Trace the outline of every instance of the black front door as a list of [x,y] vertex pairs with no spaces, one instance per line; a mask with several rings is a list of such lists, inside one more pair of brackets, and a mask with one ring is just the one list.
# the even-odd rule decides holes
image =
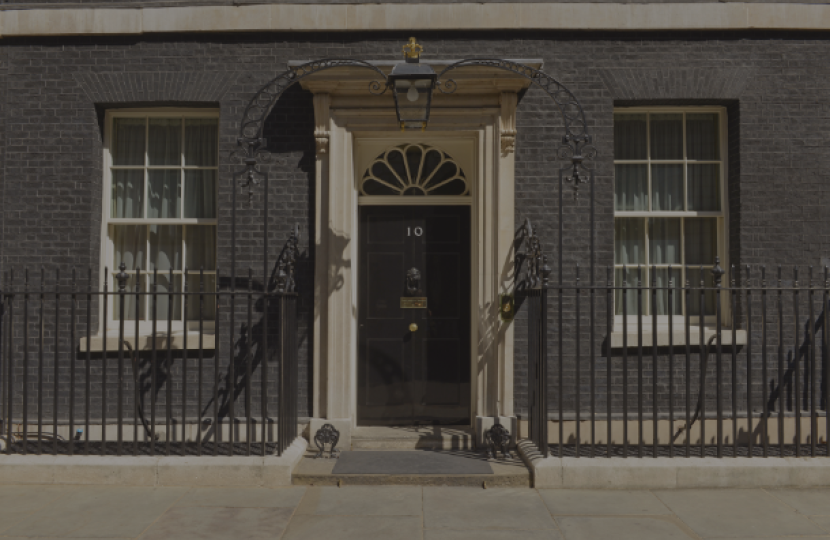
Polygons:
[[358,425],[400,425],[425,424],[470,425],[470,208],[455,206],[365,206],[360,208],[358,348]]

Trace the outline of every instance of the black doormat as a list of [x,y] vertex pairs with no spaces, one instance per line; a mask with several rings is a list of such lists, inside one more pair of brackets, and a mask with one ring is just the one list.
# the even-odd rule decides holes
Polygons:
[[461,454],[431,451],[345,451],[340,454],[332,474],[412,474],[419,475],[438,474],[481,475],[494,474],[491,466],[482,455],[472,454]]

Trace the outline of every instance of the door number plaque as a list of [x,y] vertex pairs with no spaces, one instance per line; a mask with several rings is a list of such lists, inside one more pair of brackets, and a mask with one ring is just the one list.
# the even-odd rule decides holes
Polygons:
[[400,307],[403,309],[422,309],[427,308],[427,297],[401,297],[400,302]]

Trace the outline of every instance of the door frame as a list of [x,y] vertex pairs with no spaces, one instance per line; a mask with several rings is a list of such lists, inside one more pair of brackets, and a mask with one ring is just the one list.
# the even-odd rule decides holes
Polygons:
[[[314,239],[315,259],[315,296],[313,333],[314,385],[312,429],[323,420],[336,426],[345,444],[351,438],[346,432],[356,427],[357,383],[357,273],[354,266],[358,260],[358,198],[355,150],[361,141],[382,138],[391,146],[394,141],[422,141],[441,146],[440,142],[468,138],[473,146],[475,170],[471,188],[471,298],[472,302],[471,341],[471,423],[475,426],[475,416],[513,416],[513,324],[499,320],[499,295],[513,292],[514,191],[515,91],[495,93],[485,106],[442,108],[433,109],[429,129],[424,133],[401,133],[392,108],[355,108],[353,97],[343,98],[341,109],[336,96],[324,91],[325,87],[308,86],[314,94],[317,148]],[[423,197],[421,204],[459,204],[459,198]],[[377,204],[389,204],[389,198],[377,197]]]

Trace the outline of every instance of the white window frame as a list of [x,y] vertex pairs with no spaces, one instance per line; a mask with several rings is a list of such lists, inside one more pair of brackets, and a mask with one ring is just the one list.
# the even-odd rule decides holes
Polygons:
[[[657,218],[661,217],[680,218],[709,217],[717,218],[718,255],[721,267],[727,270],[723,283],[725,287],[731,278],[729,271],[728,246],[729,201],[728,196],[728,147],[727,116],[726,107],[710,106],[656,107],[616,107],[613,114],[647,114],[647,160],[614,160],[614,164],[647,164],[647,191],[648,211],[618,211],[614,208],[615,232],[617,218]],[[688,205],[687,189],[688,175],[688,164],[720,164],[720,189],[721,211],[651,211],[652,164],[683,164],[684,205]],[[717,113],[719,117],[720,139],[720,160],[691,160],[687,157],[686,134],[686,116],[690,113]],[[652,160],[650,153],[650,114],[662,114],[667,113],[683,113],[683,160]],[[681,314],[673,315],[674,334],[679,327],[685,327],[686,308],[684,291],[680,290],[675,293],[675,302],[682,302]],[[643,293],[643,328],[651,330],[653,317],[650,312],[651,296]],[[729,294],[724,292],[721,296],[721,325],[730,326]],[[681,254],[682,260],[681,269],[685,287],[685,220],[681,220]],[[637,287],[637,266],[628,265],[629,287]],[[628,314],[628,334],[637,333],[637,315]],[[651,264],[643,265],[644,287],[651,287]],[[623,315],[617,315],[615,304],[614,332],[622,332]],[[644,261],[649,261],[649,230],[645,225]],[[657,327],[668,328],[669,315],[657,315]],[[716,315],[704,316],[704,325],[715,325]],[[697,315],[691,317],[690,325],[696,329],[700,326]],[[616,237],[614,243],[615,256],[614,273],[624,266],[616,264]],[[704,272],[712,270],[714,264],[703,265]],[[655,265],[659,268],[667,268],[669,265]],[[692,293],[696,302],[699,294]],[[689,284],[694,288],[700,284]],[[637,294],[634,290],[628,294]]]
[[[120,270],[112,268],[115,252],[113,239],[110,230],[110,225],[213,225],[218,235],[218,209],[216,218],[111,218],[112,184],[112,150],[113,122],[115,118],[220,118],[219,110],[194,108],[137,108],[132,109],[114,109],[106,111],[103,152],[103,182],[100,272],[99,286],[102,291],[106,279],[109,292],[118,291],[117,282],[113,276]],[[107,302],[107,335],[117,334],[119,330],[114,295],[110,295]],[[145,170],[144,187],[144,206],[148,204],[148,179],[146,171],[153,168],[170,169],[172,166],[149,166],[146,160],[149,147],[145,139],[145,164],[141,166],[118,166],[119,169],[141,169]],[[184,321],[182,316],[182,320],[172,320],[171,329],[174,334],[182,334],[187,323],[188,333],[199,330],[199,320]],[[149,305],[145,309],[148,319],[139,321],[139,336],[144,337],[152,335],[151,309]],[[125,319],[125,337],[130,343],[135,336],[135,320]],[[184,145],[182,140],[180,167],[182,171],[186,169],[217,169],[217,190],[219,162],[216,167],[184,167]],[[156,334],[167,334],[168,322],[166,318],[157,318]],[[202,321],[203,329],[206,333],[215,333],[215,320],[210,318]],[[103,301],[99,308],[99,336],[104,332]],[[148,285],[147,293],[153,276],[141,264],[143,277]],[[182,262],[186,261],[185,227],[182,237]],[[205,276],[216,275],[216,270],[204,270]],[[199,269],[189,269],[189,275],[199,275]],[[178,271],[174,270],[173,275],[184,275],[183,269]],[[150,254],[148,235],[147,240],[146,257]],[[178,340],[174,340],[173,348],[180,348]],[[197,345],[195,341],[187,344],[189,349]],[[213,340],[203,347],[213,348]],[[149,137],[149,130],[145,129],[145,137]],[[180,180],[184,188],[184,175]],[[184,216],[183,206],[179,216]],[[183,196],[180,204],[185,205]],[[186,135],[182,129],[182,139]],[[217,138],[217,157],[219,143]]]

